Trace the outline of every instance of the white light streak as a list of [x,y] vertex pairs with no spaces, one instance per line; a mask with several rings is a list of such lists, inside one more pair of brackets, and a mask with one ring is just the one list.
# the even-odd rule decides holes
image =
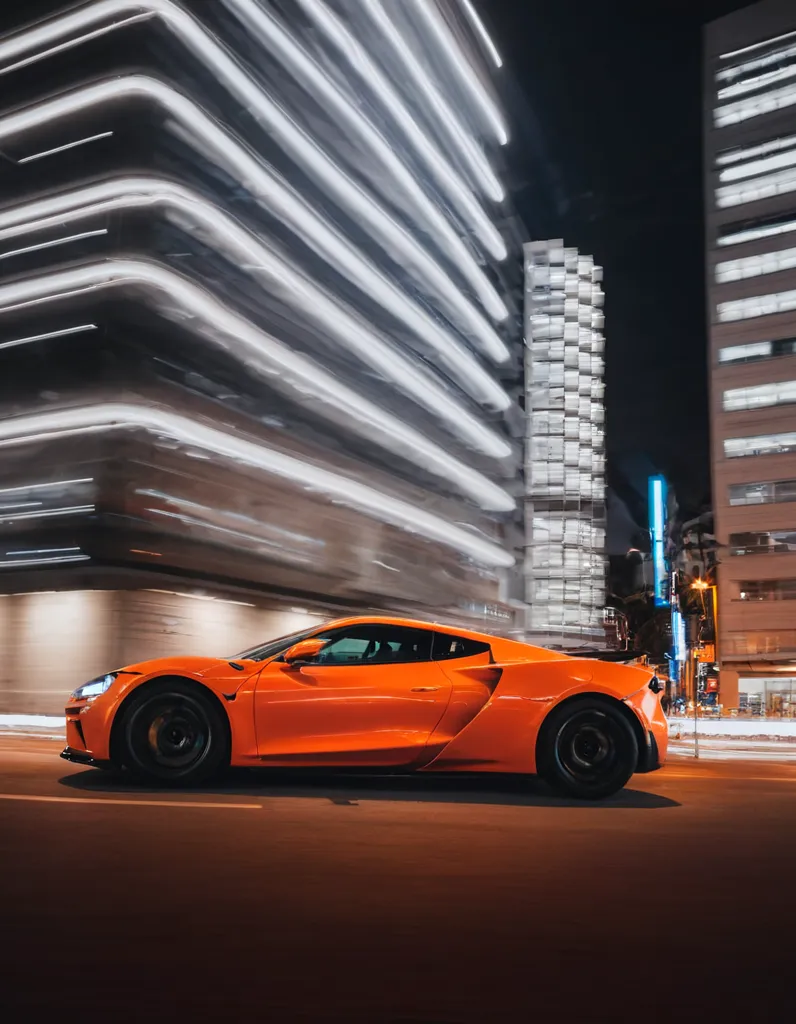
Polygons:
[[224,604],[248,607],[257,607],[254,603],[218,597],[213,595],[194,594],[185,592],[178,592],[156,588],[144,588],[145,592],[158,593],[194,600],[209,601]]
[[155,12],[147,11],[116,22],[112,24],[78,36],[70,39],[64,43],[50,47],[31,56],[0,68],[0,75],[6,74],[44,59],[93,39],[114,31],[121,27],[137,23],[146,20],[150,20],[155,16]]
[[786,39],[796,36],[796,32],[790,32],[761,41],[733,51],[719,55],[719,60],[727,60],[766,46],[768,46]]
[[422,433],[347,387],[334,375],[322,369],[316,362],[290,349],[196,285],[172,271],[152,263],[132,260],[106,260],[0,286],[0,310],[36,306],[77,291],[98,291],[135,284],[162,315],[182,323],[188,314],[191,329],[212,343],[239,354],[248,367],[299,404],[305,404],[308,395],[321,404],[312,410],[335,421],[341,428],[352,431],[451,483],[482,507],[495,511],[510,511],[516,503],[507,492],[427,438]]
[[468,19],[483,43],[490,57],[497,68],[503,67],[503,62],[498,51],[471,0],[459,0],[462,6]]
[[421,98],[435,116],[437,128],[446,138],[449,145],[455,150],[484,195],[495,202],[502,202],[505,197],[505,190],[495,174],[482,150],[470,131],[466,129],[457,113],[449,103],[417,57],[390,17],[381,0],[361,0],[362,6],[402,64],[409,79],[421,93]]
[[[321,0],[298,0],[304,10],[332,42],[342,57],[375,93],[415,152],[420,158],[441,190],[449,199],[492,257],[503,261],[508,254],[505,242],[469,189],[463,183],[439,149],[427,136],[412,113],[407,108],[387,77],[345,25]],[[374,131],[379,147],[392,154],[384,139]],[[228,4],[236,6],[247,0],[224,0]],[[436,230],[433,224],[429,228]]]
[[514,556],[497,544],[479,537],[438,516],[334,471],[313,465],[237,434],[230,434],[195,420],[165,410],[130,404],[108,403],[84,407],[44,412],[0,420],[0,445],[21,445],[92,433],[110,433],[122,429],[141,429],[157,437],[167,437],[187,446],[197,446],[222,458],[242,463],[302,488],[315,490],[329,499],[457,552],[484,566],[508,568],[514,564]]
[[95,511],[95,505],[78,505],[33,512],[14,513],[0,516],[0,523],[16,522],[26,520],[77,514]]
[[114,131],[108,131],[76,140],[67,144],[21,158],[16,162],[19,164],[24,164],[38,160],[48,156],[68,150],[100,139],[109,137],[113,135]]
[[58,564],[80,562],[90,560],[90,556],[83,554],[78,555],[58,556],[32,559],[0,559],[0,569],[12,567],[23,567],[50,564]]
[[[145,7],[157,13],[177,36],[264,128],[270,140],[279,143],[391,257],[399,261],[422,289],[435,296],[450,317],[484,345],[499,347],[503,344],[487,322],[418,241],[373,200],[270,98],[195,18],[169,0],[146,0]],[[0,63],[38,46],[48,45],[73,31],[81,31],[99,20],[129,12],[140,13],[141,4],[125,0],[102,0],[0,43]],[[225,157],[234,158],[227,150],[236,143],[187,99],[159,82],[161,96],[150,90],[149,97],[161,103],[169,92],[172,102],[165,101],[166,109],[182,121],[187,137],[192,139],[200,118],[205,123],[197,134],[201,142],[210,142],[207,127],[214,128],[212,150],[225,167]],[[442,217],[444,227],[439,243],[448,238],[449,256],[480,297],[495,320],[508,317],[508,311],[477,264]],[[80,90],[71,96],[93,95],[108,84],[116,98],[125,95],[127,85],[136,94],[142,94],[144,82],[156,82],[144,76],[131,75]],[[433,203],[417,204],[422,191],[416,188],[416,195],[408,197],[414,204],[416,224],[422,229],[435,220]],[[70,96],[42,103],[44,107],[55,102],[67,114]],[[262,176],[265,165],[249,152],[248,159]],[[39,105],[15,115],[22,119]],[[181,101],[182,110],[176,110],[175,98]],[[224,140],[219,147],[218,135]]]
[[484,123],[488,125],[499,144],[504,146],[508,141],[508,133],[503,119],[494,102],[481,83],[469,62],[456,43],[435,5],[429,3],[425,0],[408,0],[409,4],[419,16],[461,86],[469,97],[472,105]]
[[[491,457],[505,459],[512,453],[509,445],[420,367],[414,359],[404,357],[397,348],[332,295],[261,242],[257,237],[195,192],[174,183],[154,178],[124,177],[0,210],[0,240],[122,210],[146,208],[162,212],[171,222],[215,247],[233,263],[265,281],[270,292],[283,298],[290,306],[376,371],[444,423],[449,430],[477,450]],[[503,412],[511,403],[507,393],[462,344],[444,332],[437,330],[427,338],[443,368],[485,407]]]
[[22,491],[27,492],[33,490],[39,490],[88,483],[93,483],[93,478],[80,478],[68,480],[49,482],[34,484],[22,485],[14,487],[0,489],[0,494],[5,494],[14,493]]
[[29,550],[22,550],[10,552],[6,552],[7,555],[12,555],[16,556],[23,555],[32,555],[51,554],[69,552],[80,552],[80,548],[75,546],[60,548],[35,549]]
[[[253,195],[257,202],[285,223],[333,267],[422,337],[439,330],[438,324],[386,276],[374,267],[373,263],[250,152],[242,147],[189,99],[162,82],[142,75],[129,75],[83,87],[71,93],[41,102],[0,119],[0,139],[9,138],[95,108],[132,98],[148,99],[161,107],[181,127],[184,140],[225,170]],[[506,362],[510,356],[509,350],[491,326],[479,316],[457,287],[445,275],[444,294],[436,291],[436,298],[449,316],[477,345],[498,362]],[[438,277],[438,271],[427,265],[430,261],[422,259],[411,270],[424,287]]]
[[13,347],[48,339],[60,337],[97,329],[97,324],[90,323],[34,335],[11,340],[4,342],[0,342],[0,350]]
[[0,253],[0,260],[27,253],[66,244],[70,242],[90,237],[108,235],[107,229],[97,229],[90,231],[82,232],[74,235],[66,236],[25,247]]

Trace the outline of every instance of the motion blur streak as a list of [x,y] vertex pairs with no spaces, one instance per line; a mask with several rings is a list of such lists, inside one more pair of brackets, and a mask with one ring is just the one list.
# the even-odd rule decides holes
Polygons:
[[[157,209],[183,229],[193,231],[204,243],[211,244],[248,274],[265,282],[273,294],[281,295],[292,308],[313,320],[319,327],[429,411],[469,445],[484,454],[499,459],[510,456],[510,446],[456,400],[427,373],[396,350],[385,337],[241,225],[197,193],[176,184],[155,178],[120,178],[0,210],[0,240],[64,225],[73,221],[138,207]],[[452,377],[464,378],[488,407],[501,409],[509,397],[469,354],[458,346],[438,353]]]
[[182,323],[190,316],[186,326],[206,339],[240,353],[247,366],[295,401],[301,402],[308,396],[322,404],[313,406],[314,411],[329,416],[334,409],[337,424],[408,458],[428,471],[449,481],[487,510],[510,511],[516,505],[513,498],[481,474],[470,469],[409,426],[345,386],[338,379],[217,301],[211,294],[170,270],[150,262],[130,260],[108,260],[27,279],[0,287],[0,310],[13,310],[89,291],[133,285],[143,288],[147,299],[164,317]]
[[[226,6],[240,18],[264,46],[293,71],[295,77],[317,92],[327,113],[334,112],[348,132],[356,135],[376,156],[380,164],[413,200],[421,215],[417,225],[439,243],[444,240],[446,253],[469,283],[490,315],[499,321],[509,316],[507,308],[446,219],[420,188],[416,180],[380,135],[313,60],[296,45],[268,12],[252,0],[223,0]],[[497,231],[470,197],[468,216],[476,219],[477,232],[493,257],[504,259],[507,254],[505,244]],[[323,27],[327,34],[339,33],[344,36],[342,46],[349,57],[356,42],[327,9],[301,0],[303,6]],[[384,191],[384,175],[380,174],[378,179]],[[435,169],[442,161],[438,154]],[[378,69],[372,65],[373,74],[378,75]],[[452,187],[449,174],[446,186]],[[456,198],[461,202],[463,197],[460,192]]]
[[396,55],[409,79],[419,91],[429,110],[435,115],[437,128],[455,150],[485,195],[497,203],[505,199],[505,191],[471,132],[467,129],[414,52],[391,19],[381,0],[361,0],[363,10],[370,18]]
[[495,45],[488,33],[482,21],[471,0],[460,0],[461,5],[472,25],[481,38],[483,43],[493,62],[497,68],[502,68],[503,62]]
[[[83,87],[61,96],[40,102],[0,119],[0,141],[58,123],[60,119],[83,115],[88,111],[125,100],[145,99],[155,103],[178,124],[164,125],[235,178],[264,208],[278,217],[335,269],[343,273],[361,290],[406,324],[422,338],[436,338],[437,345],[450,346],[452,339],[422,307],[373,266],[373,262],[353,246],[318,213],[251,153],[221,128],[190,99],[160,80],[144,75],[127,75]],[[432,260],[424,257],[410,270],[424,291],[435,280],[443,289],[430,289],[452,320],[476,345],[497,362],[509,360],[509,350],[497,334],[477,313],[463,295]],[[401,238],[407,234],[395,226]]]
[[[446,194],[493,258],[504,261],[508,254],[504,240],[475,199],[440,151],[427,136],[376,63],[354,36],[321,0],[298,0],[306,13],[322,30],[334,45],[339,54],[377,95],[399,127],[404,136],[426,166],[438,185]],[[229,6],[251,8],[250,0],[223,0]],[[377,135],[379,145],[392,155],[383,139]],[[498,314],[503,318],[508,314],[502,302],[503,313]]]
[[494,102],[484,87],[471,63],[458,46],[435,6],[424,0],[409,0],[409,6],[418,16],[418,21],[435,40],[451,71],[462,89],[469,97],[480,118],[490,128],[501,145],[508,143],[508,132],[504,122]]
[[[500,359],[500,340],[436,262],[411,235],[325,154],[225,51],[190,14],[168,0],[146,0],[152,8],[263,127],[271,139],[276,141],[340,206],[359,221],[377,244],[396,257],[421,287],[433,286],[434,292],[474,334],[492,357]],[[438,242],[444,240],[446,250],[494,319],[506,319],[509,311],[445,219],[424,194],[397,158],[391,157],[393,175],[400,174],[400,184],[411,191],[417,209],[415,225],[425,233],[431,224]],[[274,41],[273,52],[316,83],[327,82],[323,101],[330,104],[336,95],[343,100],[327,77],[272,19],[259,8],[241,4],[239,11],[258,27],[261,41]],[[115,14],[140,9],[140,3],[132,4],[125,0],[101,0],[96,4],[31,31],[35,40],[47,42]],[[21,35],[0,45],[0,60],[14,57],[38,44]],[[58,25],[65,19],[66,27],[59,32]]]
[[482,539],[440,518],[344,476],[279,452],[264,445],[167,411],[122,403],[108,403],[76,409],[68,409],[10,418],[0,421],[0,445],[23,444],[65,436],[139,428],[157,436],[167,436],[187,446],[196,446],[227,459],[240,462],[293,483],[316,490],[340,503],[362,511],[375,518],[453,549],[482,565],[495,568],[508,568],[514,564],[514,557],[498,546]]

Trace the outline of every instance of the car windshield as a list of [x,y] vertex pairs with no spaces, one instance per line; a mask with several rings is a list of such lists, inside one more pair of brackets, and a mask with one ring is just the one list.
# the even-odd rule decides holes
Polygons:
[[314,635],[323,627],[319,623],[309,628],[271,640],[265,643],[249,649],[234,656],[231,660],[244,660],[261,661],[285,651],[290,647],[304,639]]

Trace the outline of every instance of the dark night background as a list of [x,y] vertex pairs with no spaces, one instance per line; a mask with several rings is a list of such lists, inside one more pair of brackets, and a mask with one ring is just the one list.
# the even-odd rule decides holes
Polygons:
[[[528,153],[524,187],[515,197],[522,217],[534,234],[550,233],[590,253],[603,265],[606,300],[606,387],[609,483],[628,456],[643,455],[670,477],[685,512],[696,512],[709,495],[706,328],[704,288],[701,158],[702,85],[701,80],[702,25],[748,5],[744,0],[698,0],[694,2],[606,0],[599,4],[522,0],[482,0],[478,7],[491,30],[518,95],[509,105],[514,137],[510,161],[520,163]],[[522,93],[531,108],[524,114]]]

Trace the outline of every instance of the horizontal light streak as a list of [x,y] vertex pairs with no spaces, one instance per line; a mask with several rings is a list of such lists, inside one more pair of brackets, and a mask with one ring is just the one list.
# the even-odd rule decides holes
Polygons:
[[6,523],[27,520],[77,514],[96,511],[94,504],[84,505],[70,506],[33,512],[12,513],[7,515],[0,515],[0,523]]
[[508,133],[504,120],[491,97],[483,86],[471,65],[455,41],[436,6],[425,0],[408,0],[408,5],[419,15],[419,19],[425,26],[427,36],[432,37],[439,51],[444,57],[450,70],[468,96],[472,106],[477,112],[482,121],[487,124],[500,145],[505,145],[508,141]]
[[67,236],[64,236],[44,242],[17,249],[4,252],[0,252],[0,260],[9,258],[26,253],[32,252],[54,247],[90,237],[103,236],[108,234],[108,229],[96,229],[89,231],[83,232]]
[[[438,300],[447,313],[477,340],[498,352],[502,343],[496,333],[420,243],[359,187],[315,142],[272,100],[192,15],[168,0],[145,0],[144,6],[156,14],[265,129],[270,141],[275,141],[312,176],[373,239],[412,276],[420,288]],[[100,0],[93,4],[36,27],[0,43],[0,63],[38,46],[47,45],[74,31],[82,31],[99,20],[141,11],[141,3],[128,0]],[[449,256],[486,305],[487,310],[496,320],[508,317],[508,311],[476,262],[444,220],[438,242],[448,239]],[[427,200],[418,207],[418,195],[413,196],[416,222],[422,228],[435,221],[434,206]],[[193,114],[184,125],[189,139],[199,117],[213,124],[193,103]],[[138,80],[154,81],[143,76],[130,75],[113,80],[120,89]],[[214,131],[226,140],[221,146],[221,154],[235,142],[217,124]],[[264,165],[250,152],[247,159],[263,172]],[[89,94],[101,86],[87,86]],[[187,97],[174,93],[187,105]],[[174,115],[174,104],[165,104]],[[70,100],[60,97],[55,104]]]
[[[440,150],[428,137],[415,117],[406,107],[395,88],[366,50],[338,17],[320,0],[298,0],[304,11],[333,44],[340,55],[377,96],[413,150],[419,157],[438,186],[492,257],[502,261],[508,256],[505,240]],[[390,148],[382,136],[368,124],[368,132],[373,135],[372,148],[387,150],[381,159],[384,163],[388,155],[395,159]],[[481,298],[485,305],[488,297],[493,314],[503,320],[508,313],[504,305],[496,306],[490,294]],[[224,0],[226,4],[237,8],[244,4],[250,6],[249,0]],[[433,235],[438,228],[435,222],[430,222],[425,229]],[[262,8],[257,7],[258,16],[265,16]],[[352,105],[348,104],[361,121],[361,117]],[[402,173],[407,174],[406,168],[401,164]]]
[[370,18],[401,63],[409,79],[419,91],[423,104],[434,114],[437,130],[446,137],[448,144],[455,150],[471,176],[483,193],[494,202],[502,202],[505,197],[505,191],[475,137],[463,124],[458,114],[444,96],[393,21],[381,0],[360,0],[361,8]]
[[[191,100],[159,80],[142,75],[128,75],[82,87],[70,93],[38,103],[0,119],[0,139],[16,136],[29,130],[42,128],[63,118],[127,99],[148,99],[168,114],[186,142],[236,179],[262,206],[288,226],[336,270],[348,278],[363,292],[404,323],[421,338],[450,336],[433,317],[373,265],[373,261],[352,245],[344,236],[250,152],[239,144]],[[509,350],[494,330],[482,317],[471,317],[472,308],[459,290],[447,278],[455,303],[441,302],[441,307],[468,337],[499,363],[509,360]]]
[[0,286],[0,310],[36,307],[65,295],[83,291],[97,292],[131,285],[144,292],[153,307],[164,316],[179,323],[209,341],[244,358],[247,367],[302,406],[310,395],[320,403],[313,411],[334,421],[341,427],[403,457],[457,488],[482,507],[494,511],[510,511],[516,504],[512,497],[482,474],[469,467],[409,425],[357,393],[308,358],[292,350],[220,302],[208,292],[170,270],[150,262],[119,259],[89,264]]
[[78,478],[67,480],[50,482],[46,482],[35,484],[21,485],[14,487],[0,489],[0,495],[25,491],[37,490],[81,484],[94,482],[93,478]]
[[115,133],[112,131],[105,132],[82,138],[69,143],[24,157],[17,160],[17,164],[25,164],[62,152],[69,150],[88,143],[112,136]]
[[83,332],[97,329],[97,324],[89,323],[24,337],[10,340],[4,342],[0,342],[0,350],[49,339],[61,337]]
[[[205,243],[211,243],[232,262],[262,280],[266,275],[268,287],[316,326],[401,389],[475,449],[495,458],[506,458],[512,453],[509,445],[411,359],[405,357],[375,329],[237,222],[196,192],[160,178],[123,177],[0,210],[0,240],[122,210],[149,208],[161,212],[181,229],[191,231]],[[462,344],[439,330],[427,339],[444,368],[480,405],[502,412],[511,404],[507,393]]]
[[[794,32],[789,32],[754,43],[739,49],[725,53],[719,55],[719,60],[727,60],[773,44],[796,36],[796,31]],[[731,68],[722,70],[717,77],[721,77],[738,69]]]
[[0,420],[0,445],[20,445],[94,433],[110,433],[123,429],[141,429],[154,436],[167,437],[187,446],[195,445],[224,459],[241,463],[284,480],[305,490],[314,490],[331,500],[459,553],[484,566],[495,568],[510,568],[514,563],[514,557],[502,547],[440,517],[337,472],[314,465],[237,434],[232,434],[166,410],[130,404],[108,403],[32,414]]
[[20,567],[35,566],[49,564],[61,564],[88,561],[90,556],[83,554],[27,559],[18,559],[14,560],[6,559],[0,559],[0,569],[11,567]]

